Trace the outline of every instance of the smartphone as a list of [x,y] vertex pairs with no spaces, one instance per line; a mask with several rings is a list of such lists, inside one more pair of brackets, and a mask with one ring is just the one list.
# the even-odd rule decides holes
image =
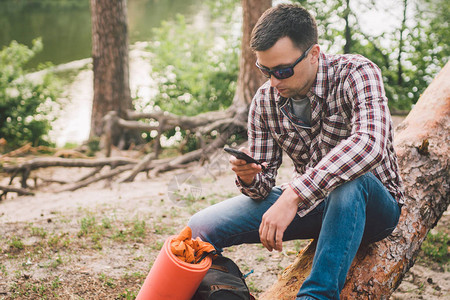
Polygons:
[[254,163],[260,165],[262,168],[262,170],[265,170],[265,166],[263,165],[259,162],[245,153],[239,150],[234,149],[226,147],[225,146],[224,150],[238,159],[240,159],[245,161],[248,163]]

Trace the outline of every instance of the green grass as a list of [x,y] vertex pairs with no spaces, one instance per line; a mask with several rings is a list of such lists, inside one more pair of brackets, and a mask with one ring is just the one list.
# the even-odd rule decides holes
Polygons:
[[91,216],[90,217],[86,217],[81,219],[80,224],[80,230],[78,233],[78,237],[86,236],[95,231],[96,230],[95,217]]
[[136,299],[137,295],[137,291],[131,291],[127,289],[125,289],[125,291],[119,295],[119,299],[133,300]]
[[107,229],[111,229],[112,228],[111,221],[109,218],[103,218],[102,220],[102,224],[103,228]]
[[18,250],[23,250],[25,247],[22,240],[18,237],[17,236],[13,236],[9,242],[9,244],[10,248]]
[[147,229],[145,221],[140,221],[139,219],[135,219],[133,222],[133,229],[131,233],[133,237],[138,238],[145,238],[147,231]]
[[36,227],[31,227],[31,235],[34,236],[40,236],[38,237],[44,238],[46,237],[48,233],[46,232],[44,228]]
[[113,278],[106,276],[106,274],[102,273],[99,276],[99,280],[101,281],[107,286],[111,288],[113,288],[117,285],[116,284]]
[[54,290],[60,288],[62,285],[60,278],[58,277],[59,276],[55,277],[51,284],[52,289]]
[[429,232],[426,239],[422,245],[422,249],[426,257],[442,265],[450,262],[450,257],[448,249],[450,245],[449,235],[443,232],[438,232],[435,234]]
[[0,264],[0,271],[2,275],[6,277],[8,274],[7,269],[6,271],[6,266],[2,264]]

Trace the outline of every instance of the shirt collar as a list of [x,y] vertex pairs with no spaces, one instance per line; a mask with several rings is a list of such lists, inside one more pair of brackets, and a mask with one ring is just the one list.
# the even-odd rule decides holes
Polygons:
[[316,76],[316,78],[308,94],[309,97],[310,95],[309,94],[314,94],[320,98],[322,99],[326,99],[328,95],[328,77],[330,76],[329,72],[331,72],[333,68],[329,68],[328,64],[328,60],[325,54],[321,52],[319,56],[319,61],[318,70]]

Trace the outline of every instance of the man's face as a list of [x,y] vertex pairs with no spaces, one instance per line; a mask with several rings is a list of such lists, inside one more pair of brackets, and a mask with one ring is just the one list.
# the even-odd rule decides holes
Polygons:
[[[315,80],[318,64],[318,57],[320,49],[318,45],[314,45],[303,60],[298,63],[294,68],[294,73],[291,77],[284,79],[278,79],[272,74],[270,78],[271,86],[277,88],[278,92],[284,97],[289,98],[303,98],[307,93]],[[290,66],[303,54],[303,51],[297,48],[289,37],[283,37],[276,42],[272,47],[264,51],[256,51],[257,62],[262,67],[272,70]]]

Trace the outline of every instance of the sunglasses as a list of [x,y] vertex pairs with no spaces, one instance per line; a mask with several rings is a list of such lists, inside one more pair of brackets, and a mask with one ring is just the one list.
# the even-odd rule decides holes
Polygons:
[[271,70],[263,66],[262,66],[257,62],[256,61],[256,65],[265,77],[270,78],[272,74],[275,78],[280,79],[285,79],[290,77],[294,75],[294,67],[299,63],[307,56],[314,45],[312,45],[291,65],[286,67],[280,68],[273,70]]

